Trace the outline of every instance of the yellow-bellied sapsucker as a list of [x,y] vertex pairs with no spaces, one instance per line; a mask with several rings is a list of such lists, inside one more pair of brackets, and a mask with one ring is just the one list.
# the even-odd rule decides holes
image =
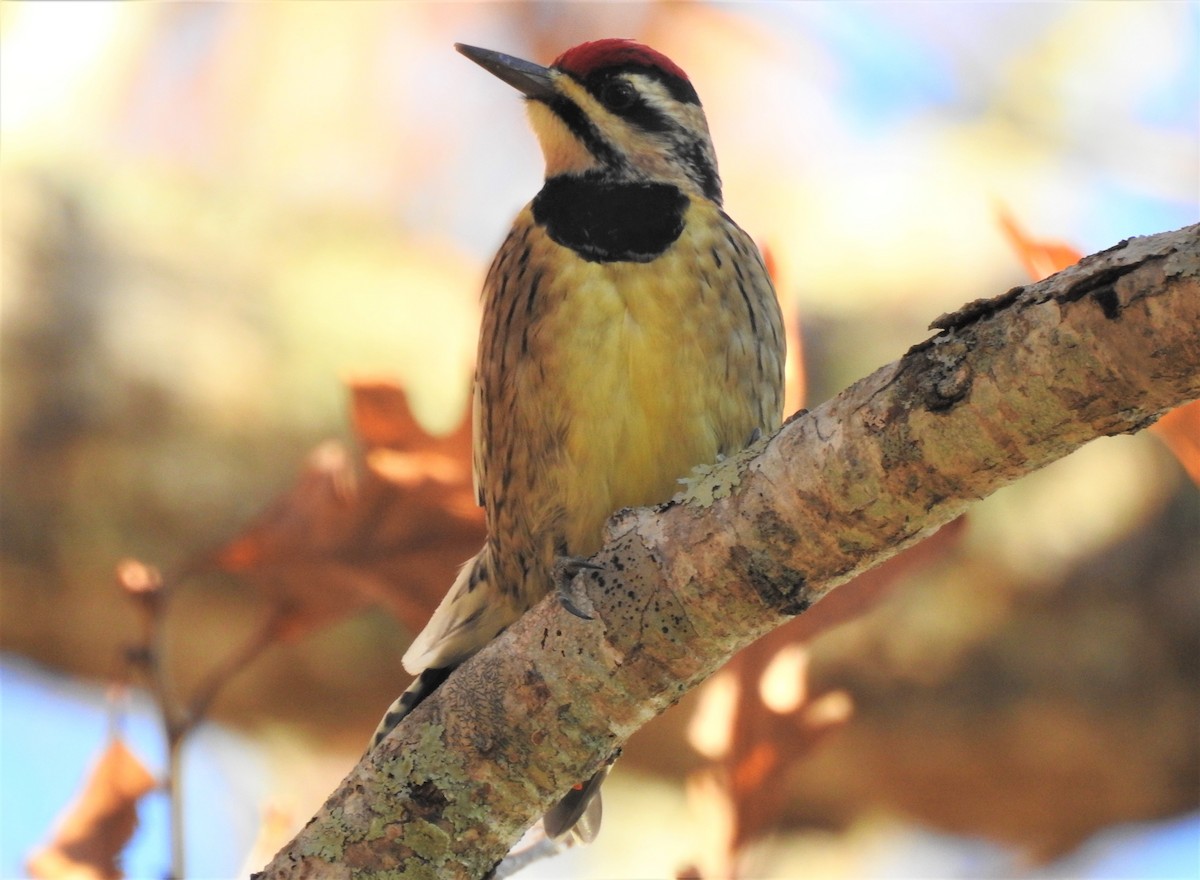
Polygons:
[[[596,553],[606,519],[620,508],[665,502],[692,468],[736,451],[781,424],[785,335],[775,294],[758,248],[722,209],[721,183],[704,113],[694,87],[681,69],[664,55],[632,40],[606,39],[575,46],[546,67],[477,47],[457,45],[460,52],[522,93],[546,160],[544,187],[518,215],[486,278],[474,393],[474,471],[478,501],[486,510],[487,540],[482,550],[465,565],[431,620],[404,655],[404,666],[418,678],[381,721],[375,744],[452,671],[554,588],[556,560]],[[556,837],[571,829],[590,840],[598,824],[600,774],[571,791],[545,819],[547,833]]]

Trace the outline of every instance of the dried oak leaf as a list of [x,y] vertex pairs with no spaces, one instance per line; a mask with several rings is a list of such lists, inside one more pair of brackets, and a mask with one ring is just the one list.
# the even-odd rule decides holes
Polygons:
[[31,876],[43,880],[84,880],[121,878],[123,874],[117,864],[119,856],[137,827],[137,802],[156,787],[156,779],[118,737],[114,738],[101,755],[78,796],[61,820],[52,840],[28,859],[27,868]]
[[1001,228],[1032,280],[1039,281],[1078,262],[1082,257],[1082,253],[1065,242],[1033,238],[1026,233],[1006,207],[998,207],[997,218]]
[[1193,482],[1200,486],[1200,401],[1193,401],[1169,412],[1149,429],[1162,440],[1183,467]]
[[738,877],[742,850],[777,828],[792,796],[791,773],[813,759],[819,743],[850,720],[855,709],[845,690],[812,688],[809,679],[810,645],[817,637],[866,614],[880,602],[903,577],[945,555],[961,539],[966,519],[959,517],[923,541],[838,588],[799,617],[742,650],[705,686],[699,708],[688,725],[689,743],[711,763],[688,781],[689,804],[706,825],[706,850],[680,876]]
[[778,264],[773,251],[768,244],[763,243],[761,251],[767,271],[775,287],[783,319],[786,341],[784,413],[788,416],[803,407],[806,386],[800,317],[795,285],[780,282]]
[[808,679],[814,690],[846,690],[854,696],[855,719],[822,744],[820,759],[794,780],[799,797],[863,811],[883,810],[953,834],[1004,842],[1036,861],[1057,858],[1103,828],[1185,814],[1200,806],[1200,746],[1195,721],[1200,715],[1200,679],[1195,672],[1200,649],[1199,543],[1195,541],[1194,494],[1181,493],[1141,527],[1077,563],[1063,578],[1034,584],[1014,578],[988,560],[971,561],[952,577],[932,579],[914,590],[898,591],[872,614],[832,632],[814,645]]
[[423,626],[454,577],[457,567],[479,549],[483,539],[483,519],[472,489],[469,418],[447,437],[432,437],[415,421],[402,388],[388,379],[350,380],[353,424],[362,444],[362,463],[356,467],[355,456],[336,440],[321,444],[309,456],[296,483],[238,535],[214,553],[212,564],[255,585],[287,613],[284,635],[297,637],[368,606],[380,605],[413,631]]

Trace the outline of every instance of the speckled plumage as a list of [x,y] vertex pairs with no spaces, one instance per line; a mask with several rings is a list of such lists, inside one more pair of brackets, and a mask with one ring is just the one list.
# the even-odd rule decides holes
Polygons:
[[559,61],[569,67],[510,71],[513,60],[480,50],[462,51],[525,92],[547,163],[545,188],[517,217],[485,280],[473,410],[477,496],[486,513],[488,537],[482,552],[465,565],[446,598],[404,657],[406,669],[424,675],[386,717],[377,739],[457,666],[553,589],[556,558],[590,556],[601,547],[604,522],[619,508],[665,502],[692,468],[743,448],[753,435],[771,433],[780,425],[785,337],[774,292],[757,247],[720,207],[720,184],[703,112],[681,70],[655,52],[630,41],[602,41],[567,51]]

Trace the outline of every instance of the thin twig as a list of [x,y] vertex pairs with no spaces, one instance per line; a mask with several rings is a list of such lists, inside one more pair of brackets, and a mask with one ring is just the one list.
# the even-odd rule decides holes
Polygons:
[[218,693],[235,675],[246,667],[277,639],[282,632],[283,624],[288,616],[288,611],[284,605],[273,605],[267,617],[242,645],[211,670],[197,687],[188,707],[183,732],[187,733],[206,716],[207,712]]
[[221,689],[279,637],[288,613],[283,605],[273,605],[268,615],[243,643],[208,672],[186,704],[178,697],[165,660],[167,646],[165,620],[170,599],[180,584],[180,577],[167,578],[151,567],[131,560],[118,565],[118,581],[143,611],[141,641],[126,653],[127,663],[144,676],[159,714],[167,751],[166,775],[160,786],[167,792],[169,803],[169,880],[184,880],[186,863],[182,750],[186,739],[204,719]]
[[[279,634],[286,612],[283,606],[276,605],[261,624],[242,645],[211,670],[197,687],[186,709],[181,710],[175,704],[170,713],[164,708],[168,754],[168,790],[170,806],[171,880],[182,880],[185,876],[185,838],[183,828],[184,801],[182,751],[185,740],[206,716],[209,709],[222,688],[275,640]],[[160,669],[166,665],[160,662],[155,664]],[[162,682],[165,689],[165,675]]]

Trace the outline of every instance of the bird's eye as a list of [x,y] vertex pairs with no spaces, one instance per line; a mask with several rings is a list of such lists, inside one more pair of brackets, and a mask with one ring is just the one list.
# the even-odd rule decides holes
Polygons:
[[613,79],[603,84],[600,93],[600,99],[606,108],[612,111],[617,112],[627,109],[637,101],[637,93],[634,87],[628,82],[622,79]]

